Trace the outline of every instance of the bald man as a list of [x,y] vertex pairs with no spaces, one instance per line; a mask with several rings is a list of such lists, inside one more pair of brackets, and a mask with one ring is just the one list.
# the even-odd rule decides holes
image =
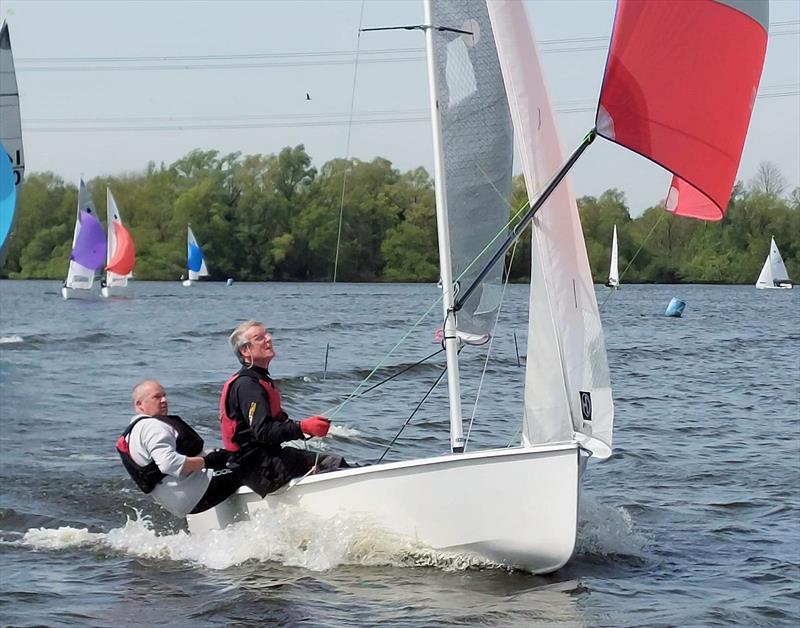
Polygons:
[[176,516],[181,517],[206,510],[220,503],[237,490],[241,483],[238,473],[225,467],[229,454],[223,450],[203,451],[204,443],[199,434],[178,416],[168,414],[168,403],[165,389],[156,380],[146,380],[137,384],[132,391],[132,399],[136,413],[126,429],[119,438],[116,446],[124,466],[141,490],[152,497],[154,501]]

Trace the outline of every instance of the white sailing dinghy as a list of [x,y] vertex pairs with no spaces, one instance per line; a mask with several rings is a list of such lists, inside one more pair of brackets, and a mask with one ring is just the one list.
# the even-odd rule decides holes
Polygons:
[[79,190],[77,212],[72,249],[67,277],[63,284],[61,292],[64,299],[92,299],[98,296],[95,286],[95,274],[104,265],[106,258],[106,246],[105,231],[97,216],[96,209],[83,180],[81,178]]
[[771,238],[770,250],[760,274],[755,285],[759,289],[790,289],[794,286],[788,275],[787,270],[774,238]]
[[188,278],[182,281],[183,287],[189,287],[195,282],[201,278],[209,275],[205,262],[203,253],[190,227],[187,227],[188,231],[187,244],[187,262]]
[[[220,527],[256,511],[292,504],[324,517],[354,517],[437,549],[467,553],[534,572],[554,571],[569,559],[575,546],[580,482],[589,455],[604,459],[612,454],[613,406],[605,344],[576,203],[565,176],[597,136],[605,137],[659,163],[673,172],[672,212],[716,221],[724,215],[737,170],[766,51],[768,16],[767,0],[743,3],[712,0],[678,3],[619,0],[595,125],[564,164],[554,119],[523,2],[425,0],[426,31],[437,211],[450,414],[451,451],[448,455],[337,471],[298,479],[263,499],[243,489],[216,508],[187,518],[191,532]],[[532,225],[532,259],[527,368],[523,415],[521,444],[511,449],[464,452],[458,369],[458,331],[462,326],[477,327],[496,310],[491,271],[530,221]],[[486,247],[491,258],[477,274],[450,255],[450,241],[464,236],[453,221],[475,220],[466,230],[466,238],[485,218],[461,207],[505,205],[512,126],[531,207],[500,245]],[[678,83],[704,95],[704,99],[687,99],[673,88]],[[491,203],[487,186],[502,203]],[[715,104],[722,99],[729,105],[721,111]],[[671,55],[658,54],[669,43]]]
[[0,28],[0,143],[8,158],[8,161],[0,151],[0,268],[4,265],[15,219],[18,194],[24,175],[24,158],[21,129],[20,102],[8,25],[5,20]]
[[114,296],[125,296],[129,294],[128,281],[133,276],[132,272],[135,264],[135,248],[131,234],[124,226],[120,217],[118,209],[110,188],[107,188],[107,216],[108,240],[105,282],[101,289],[101,295],[106,298]]
[[605,286],[615,289],[618,289],[620,285],[618,262],[618,251],[617,230],[616,225],[614,225],[612,241],[611,256],[609,275]]
[[[464,289],[460,308],[454,316],[455,291],[478,273],[464,268],[508,220],[513,150],[512,137],[516,131],[530,198],[563,163],[552,110],[523,5],[515,3],[451,2],[429,0],[425,4],[427,49],[435,160],[436,195],[450,406],[451,454],[338,471],[298,479],[263,499],[245,488],[214,509],[187,518],[192,533],[222,527],[257,511],[291,504],[325,517],[350,516],[437,549],[477,556],[484,560],[538,572],[554,571],[567,562],[575,548],[580,478],[591,451],[602,458],[610,456],[613,410],[603,335],[575,200],[568,186],[560,186],[534,225],[529,351],[524,416],[509,419],[521,422],[521,444],[513,448],[464,452],[458,370],[458,332],[482,333],[497,308],[499,268],[489,271],[468,295]],[[472,238],[470,254],[463,244]]]

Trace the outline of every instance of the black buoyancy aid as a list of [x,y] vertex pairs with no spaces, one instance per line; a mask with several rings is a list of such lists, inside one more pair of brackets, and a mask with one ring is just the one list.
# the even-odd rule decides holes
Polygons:
[[[243,443],[242,434],[245,428],[250,429],[247,425],[237,423],[237,418],[228,416],[227,403],[230,386],[238,379],[241,373],[237,372],[228,379],[223,386],[220,398],[220,410],[221,432],[224,449],[231,452],[236,452],[240,450]],[[277,387],[270,381],[258,378],[258,382],[262,387],[267,395],[271,416],[277,420],[281,420],[282,411],[280,393]]]
[[167,474],[162,473],[153,459],[145,466],[138,465],[131,456],[127,438],[136,424],[143,419],[153,418],[165,423],[177,431],[176,446],[176,452],[186,456],[196,456],[202,453],[204,444],[201,436],[190,426],[178,416],[174,415],[162,416],[153,416],[141,415],[131,422],[120,436],[116,444],[116,448],[126,469],[134,481],[145,494],[149,494]]

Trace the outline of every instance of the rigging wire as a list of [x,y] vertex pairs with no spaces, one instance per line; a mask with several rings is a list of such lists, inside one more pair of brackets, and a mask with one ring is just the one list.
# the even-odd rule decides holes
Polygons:
[[[445,350],[441,348],[436,351],[408,366],[396,372],[366,389],[351,397],[350,401],[356,400],[362,398],[368,393],[372,391],[405,373],[419,366]],[[314,414],[317,410],[305,409],[301,406],[294,404],[294,408],[301,414]],[[326,415],[339,405],[332,406],[321,414]]]
[[381,386],[382,385],[422,364],[431,358],[445,350],[441,348],[430,354],[424,358],[409,366],[395,373],[383,380],[377,383],[358,394],[359,399],[369,392]]
[[[407,426],[426,400],[439,384],[447,371],[447,366],[445,366],[429,389],[406,420],[387,446],[379,458],[375,462],[374,464],[379,464],[390,450],[405,428]],[[460,354],[461,349],[460,347],[459,352]]]
[[[470,437],[471,431],[477,411],[479,401],[493,343],[494,335],[490,334],[489,344],[480,379],[464,445],[465,452]],[[517,239],[514,243],[513,249],[510,256],[512,261],[508,263],[497,313],[492,329],[496,329],[498,323],[504,300],[506,290],[510,277],[510,270],[519,240]],[[476,165],[485,179],[499,198],[504,202],[509,209],[513,209],[510,200],[506,198],[493,182],[478,162]],[[503,229],[507,231],[510,225],[510,221]]]
[[[468,428],[463,450],[466,451],[470,438],[471,432],[477,412],[478,405],[493,345],[494,337],[493,333],[490,338],[484,363]],[[506,277],[504,282],[499,305],[493,328],[496,329],[501,313],[506,290],[510,279],[510,272],[516,250],[519,240],[516,240],[511,252],[510,258],[507,262]]]
[[[365,4],[366,0],[362,0],[357,33],[357,41],[356,52],[351,91],[350,106],[347,129],[346,140],[344,168],[338,222],[333,274],[331,285],[331,289],[335,286],[337,279],[342,227],[344,202],[346,191],[347,178],[350,167],[350,155],[354,108],[361,42],[361,28],[363,24],[363,19]],[[324,367],[323,374],[323,380],[326,378],[330,343],[327,341],[326,346]]]
[[389,351],[379,362],[342,402],[332,407],[329,412],[322,413],[326,416],[331,419],[337,415],[345,405],[358,396],[362,388],[375,374],[379,370],[383,367],[386,361],[405,341],[428,316],[439,303],[442,299],[441,294],[418,319],[413,324],[409,330],[401,337]]
[[359,22],[356,52],[350,102],[350,107],[346,139],[345,158],[345,168],[343,176],[338,225],[333,277],[332,284],[336,283],[338,267],[340,248],[344,201],[346,192],[347,176],[350,169],[349,165],[354,108],[358,71],[358,65],[361,43],[361,30],[363,23],[363,15],[366,0],[362,0]]

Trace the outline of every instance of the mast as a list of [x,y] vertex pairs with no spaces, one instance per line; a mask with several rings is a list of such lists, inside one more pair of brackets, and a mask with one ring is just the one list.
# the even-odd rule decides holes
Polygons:
[[443,335],[446,356],[450,420],[450,431],[451,449],[453,453],[461,453],[464,449],[464,441],[462,423],[458,355],[458,343],[454,305],[454,289],[451,262],[445,175],[443,159],[443,143],[437,96],[437,80],[434,59],[434,31],[432,20],[431,0],[424,0],[426,46],[429,86],[429,95],[434,155],[434,176],[440,268],[443,297],[442,301],[444,318]]
[[114,254],[116,246],[116,239],[113,226],[113,218],[114,212],[112,206],[114,202],[109,188],[107,186],[107,243],[108,241],[106,260],[106,285],[111,285],[112,281],[111,271],[108,270],[108,267]]

